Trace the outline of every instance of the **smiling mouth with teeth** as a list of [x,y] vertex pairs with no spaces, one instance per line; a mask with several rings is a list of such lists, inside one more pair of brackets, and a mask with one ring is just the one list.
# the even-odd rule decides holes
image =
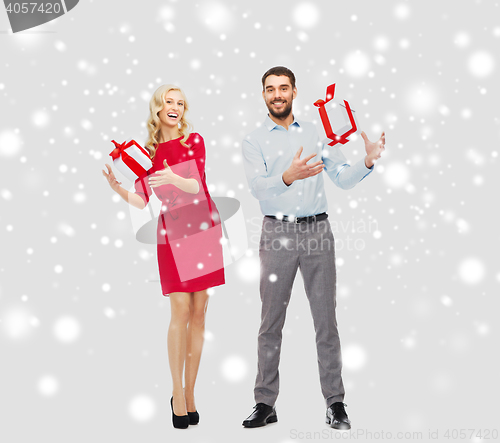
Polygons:
[[178,115],[174,113],[170,113],[166,115],[168,115],[168,117],[173,118],[174,118],[174,119],[178,117]]

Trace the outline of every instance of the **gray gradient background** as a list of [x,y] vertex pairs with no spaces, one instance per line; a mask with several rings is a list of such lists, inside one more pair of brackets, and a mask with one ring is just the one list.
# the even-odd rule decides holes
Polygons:
[[[327,84],[337,82],[336,98],[349,100],[365,133],[374,141],[386,130],[386,151],[371,175],[348,192],[335,187],[325,174],[330,218],[337,242],[338,319],[344,355],[345,401],[355,432],[422,432],[423,438],[408,434],[404,441],[427,441],[430,429],[443,439],[446,429],[498,429],[498,319],[500,272],[498,256],[498,152],[500,135],[498,97],[499,3],[480,1],[453,1],[304,2],[320,12],[317,21],[310,27],[306,15],[296,18],[297,1],[219,2],[162,1],[135,2],[83,1],[64,17],[13,36],[5,13],[1,13],[0,130],[0,440],[7,442],[263,441],[268,442],[308,441],[314,431],[318,440],[337,440],[323,421],[325,409],[319,386],[313,326],[300,274],[296,278],[284,331],[277,424],[256,430],[243,429],[240,422],[252,411],[260,308],[257,252],[261,217],[258,201],[249,194],[241,160],[241,139],[266,117],[259,79],[269,67],[283,64],[295,71],[299,95],[293,106],[297,117],[318,122],[314,101],[324,97]],[[154,89],[165,82],[183,86],[192,106],[191,119],[207,144],[207,180],[213,196],[231,196],[241,201],[249,240],[248,255],[226,269],[226,285],[215,288],[208,307],[207,334],[196,391],[201,423],[185,431],[173,430],[170,415],[171,382],[165,343],[171,307],[159,288],[155,246],[136,242],[127,204],[112,192],[101,172],[113,146],[109,140],[134,138],[144,144],[148,101]],[[356,76],[347,56],[358,50],[364,54],[370,65]],[[353,163],[365,155],[361,138],[341,148]],[[494,61],[492,70],[474,68],[477,51],[487,51]],[[68,318],[80,333],[57,335],[60,318]],[[207,14],[219,8],[219,16],[207,24]],[[379,37],[386,37],[387,49],[376,44]],[[490,441],[468,436],[461,441]],[[366,233],[350,227],[366,225]]]

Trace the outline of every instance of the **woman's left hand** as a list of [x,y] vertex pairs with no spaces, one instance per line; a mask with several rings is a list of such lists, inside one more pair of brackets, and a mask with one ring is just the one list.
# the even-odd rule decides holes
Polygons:
[[174,184],[180,176],[174,173],[165,160],[164,159],[163,165],[164,164],[165,168],[164,170],[156,171],[149,179],[149,183],[152,188],[167,184]]

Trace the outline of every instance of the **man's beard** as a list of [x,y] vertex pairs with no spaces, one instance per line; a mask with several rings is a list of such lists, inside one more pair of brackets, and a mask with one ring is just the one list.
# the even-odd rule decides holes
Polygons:
[[[289,116],[292,110],[292,103],[286,103],[288,104],[284,106],[281,110],[277,112],[269,105],[267,106],[269,111],[275,118],[284,120],[285,119]],[[283,103],[285,104],[284,100]]]

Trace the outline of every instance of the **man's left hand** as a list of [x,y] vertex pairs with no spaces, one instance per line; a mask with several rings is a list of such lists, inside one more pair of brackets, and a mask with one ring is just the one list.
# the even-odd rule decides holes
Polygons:
[[365,158],[365,163],[368,168],[372,167],[376,160],[380,158],[382,153],[385,149],[385,132],[382,132],[380,139],[376,142],[372,142],[367,138],[366,134],[362,130],[361,135],[365,143],[365,148],[367,155]]

